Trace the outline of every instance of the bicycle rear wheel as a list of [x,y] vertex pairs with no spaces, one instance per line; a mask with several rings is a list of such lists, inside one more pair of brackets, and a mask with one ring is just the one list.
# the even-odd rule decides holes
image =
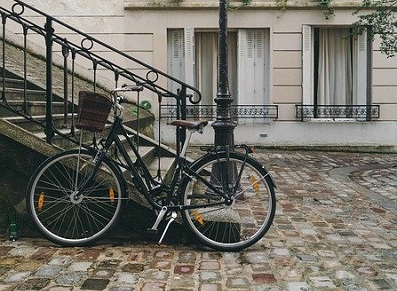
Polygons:
[[[26,200],[27,209],[39,231],[48,239],[58,244],[68,246],[82,246],[91,244],[97,240],[114,225],[119,215],[123,201],[122,196],[125,190],[120,182],[120,176],[118,170],[109,159],[104,159],[93,177],[95,152],[81,149],[81,152],[74,150],[63,152],[48,159],[38,168],[31,178],[28,187]],[[80,197],[75,195],[83,187]]]
[[[182,216],[185,223],[202,243],[214,249],[225,251],[237,251],[249,247],[261,239],[271,226],[275,214],[276,202],[273,182],[268,172],[258,161],[236,152],[232,152],[227,155],[223,153],[208,154],[197,162],[190,168],[197,174],[191,174],[185,180],[181,203],[185,205],[195,206],[195,208],[182,211]],[[225,199],[218,193],[223,193],[232,199],[229,203],[225,203]],[[207,206],[216,203],[220,205]]]

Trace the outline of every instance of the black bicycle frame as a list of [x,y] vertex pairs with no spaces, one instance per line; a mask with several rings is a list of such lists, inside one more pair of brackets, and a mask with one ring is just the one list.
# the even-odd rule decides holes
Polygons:
[[[142,193],[151,206],[157,209],[161,209],[162,207],[166,206],[169,211],[192,209],[202,207],[208,207],[225,204],[230,198],[222,192],[205,180],[188,166],[183,164],[184,159],[177,155],[176,158],[176,167],[171,180],[170,186],[168,186],[155,180],[148,169],[139,153],[137,148],[130,139],[126,130],[122,124],[122,118],[115,116],[114,122],[108,135],[104,141],[103,148],[99,150],[98,154],[96,167],[99,168],[99,166],[105,157],[112,144],[115,143],[117,149],[127,165],[113,159],[112,162],[132,172],[132,182],[139,193]],[[177,186],[181,173],[185,173],[185,177],[191,177],[193,176],[204,183],[210,189],[225,199],[219,202],[200,205],[170,205],[172,200],[181,188]],[[120,132],[125,137],[136,158],[136,162],[133,162],[126,150],[119,136]],[[161,205],[152,198],[152,194],[161,193],[162,192],[166,193],[166,205]],[[181,183],[184,177],[181,177]],[[82,190],[83,189],[79,189],[80,194]],[[94,176],[96,171],[94,171],[93,176]],[[121,178],[125,179],[122,175]]]

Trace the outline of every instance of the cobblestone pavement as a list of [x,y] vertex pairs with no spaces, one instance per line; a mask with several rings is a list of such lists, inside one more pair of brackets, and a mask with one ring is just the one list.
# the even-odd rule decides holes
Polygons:
[[105,243],[88,248],[64,248],[58,247],[40,238],[23,237],[14,242],[2,238],[0,242],[0,290],[50,290],[54,291],[71,290],[199,290],[203,291],[222,290],[290,291],[307,290],[397,290],[397,155],[350,153],[271,151],[261,150],[255,154],[267,167],[278,185],[277,196],[277,211],[274,224],[261,242],[240,253],[224,253],[203,249],[198,246],[163,244],[141,241],[120,245]]

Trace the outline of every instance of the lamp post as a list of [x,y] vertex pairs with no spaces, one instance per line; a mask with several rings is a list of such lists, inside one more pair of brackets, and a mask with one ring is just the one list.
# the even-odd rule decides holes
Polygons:
[[231,119],[230,106],[233,101],[229,91],[228,78],[228,59],[227,36],[227,0],[220,0],[219,9],[219,75],[217,95],[215,99],[217,112],[216,121],[212,124],[215,134],[214,142],[215,146],[231,145],[234,144],[234,136],[233,132],[236,125]]

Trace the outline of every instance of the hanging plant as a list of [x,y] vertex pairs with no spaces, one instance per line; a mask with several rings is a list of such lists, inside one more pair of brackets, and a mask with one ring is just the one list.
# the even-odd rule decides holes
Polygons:
[[[233,7],[232,9],[236,10],[249,5],[252,1],[253,0],[240,0],[241,4],[236,7],[233,4],[234,9]],[[228,2],[229,9],[231,7],[231,3],[230,0]]]
[[335,15],[335,11],[333,5],[333,0],[317,0],[318,4],[325,10],[324,14],[326,19],[329,19],[330,17]]
[[282,12],[285,12],[287,8],[287,4],[288,0],[276,0],[276,4]]

